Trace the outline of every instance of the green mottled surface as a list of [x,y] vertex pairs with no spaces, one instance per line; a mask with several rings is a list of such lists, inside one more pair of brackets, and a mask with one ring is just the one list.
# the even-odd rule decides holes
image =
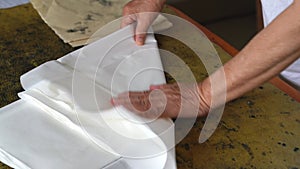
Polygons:
[[[300,168],[300,104],[296,102],[285,94],[269,84],[265,84],[239,99],[227,104],[221,123],[212,137],[206,142],[202,144],[198,143],[199,134],[204,122],[204,118],[199,118],[191,131],[185,139],[176,146],[177,160],[178,169],[223,168]],[[18,99],[17,93],[22,90],[19,81],[20,75],[43,63],[60,57],[75,49],[63,43],[55,34],[40,18],[31,5],[24,5],[19,7],[5,10],[0,10],[0,26],[1,30],[0,35],[0,69],[1,73],[0,84],[0,108]],[[160,48],[170,50],[182,58],[190,67],[199,81],[207,76],[201,62],[197,58],[187,47],[172,39],[161,36],[157,36]],[[231,57],[216,45],[216,47],[218,52],[224,62]],[[8,167],[0,163],[0,169],[5,169],[10,167]],[[168,81],[172,83],[172,78],[167,76]],[[180,73],[180,69],[176,70]]]
[[8,9],[0,9],[0,65],[1,76],[0,81],[0,107],[4,106],[18,99],[16,94],[22,90],[19,81],[20,75],[47,61],[56,59],[73,50],[73,48],[68,45],[63,43],[47,25],[43,21],[32,7],[30,4]]

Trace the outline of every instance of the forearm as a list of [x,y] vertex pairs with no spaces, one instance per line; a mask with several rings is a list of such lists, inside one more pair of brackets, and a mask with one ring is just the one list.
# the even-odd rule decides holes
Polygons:
[[[298,12],[300,8],[300,1],[295,1],[294,3],[265,29],[261,31],[258,35],[254,37],[246,47],[232,59],[224,65],[224,69],[226,82],[226,91],[224,89],[220,88],[215,91],[216,95],[224,94],[227,91],[226,101],[232,100],[240,96],[249,91],[280,73],[285,68],[298,58],[300,55],[300,16]],[[208,98],[206,102],[210,103],[209,99],[212,98],[210,91],[210,79],[205,79],[200,87],[203,92],[204,98]],[[223,71],[220,69],[210,76],[211,81],[217,82]]]

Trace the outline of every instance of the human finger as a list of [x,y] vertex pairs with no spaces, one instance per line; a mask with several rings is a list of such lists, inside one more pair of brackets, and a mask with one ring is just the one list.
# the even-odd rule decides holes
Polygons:
[[121,24],[121,28],[126,27],[126,26],[131,24],[135,22],[136,22],[136,16],[133,14],[129,15],[126,15],[122,17]]

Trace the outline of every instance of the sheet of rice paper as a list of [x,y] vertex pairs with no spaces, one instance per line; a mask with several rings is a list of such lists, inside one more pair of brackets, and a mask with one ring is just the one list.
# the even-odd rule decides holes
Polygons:
[[21,84],[25,91],[19,93],[20,100],[0,109],[0,160],[13,168],[60,168],[64,169],[89,168],[107,168],[144,169],[161,168],[176,169],[174,149],[174,123],[169,119],[147,119],[130,112],[121,106],[113,107],[110,103],[110,98],[118,94],[128,90],[142,91],[148,89],[151,84],[164,84],[165,80],[162,65],[154,36],[149,34],[146,41],[145,45],[141,47],[137,46],[132,38],[134,26],[131,25],[56,60],[47,62],[21,76]]

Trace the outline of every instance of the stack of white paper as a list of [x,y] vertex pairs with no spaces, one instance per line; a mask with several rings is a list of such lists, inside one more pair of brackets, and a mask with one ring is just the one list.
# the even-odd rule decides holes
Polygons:
[[[21,99],[5,107],[0,110],[0,160],[14,168],[73,168],[133,168],[142,169],[175,168],[174,149],[170,149],[174,144],[173,123],[168,119],[157,119],[148,124],[144,123],[149,120],[137,116],[121,107],[113,108],[109,102],[112,96],[128,90],[147,90],[151,84],[161,84],[165,82],[158,50],[153,35],[149,35],[144,46],[136,46],[133,40],[133,26],[129,26],[55,61],[48,62],[23,75],[20,80],[25,91],[19,94]],[[163,134],[158,131],[168,131]]]

